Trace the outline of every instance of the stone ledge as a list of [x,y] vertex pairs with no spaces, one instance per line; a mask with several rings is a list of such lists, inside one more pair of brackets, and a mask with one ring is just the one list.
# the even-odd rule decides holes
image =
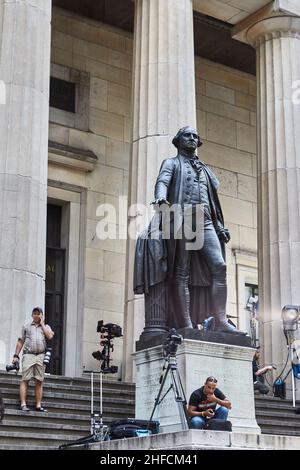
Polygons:
[[98,160],[98,158],[92,151],[79,149],[74,147],[49,141],[48,150],[48,162],[58,166],[67,167],[86,172],[91,172],[93,171]]
[[300,448],[300,437],[289,436],[259,435],[242,433],[196,430],[191,430],[160,434],[145,437],[124,439],[98,443],[90,447],[93,450],[149,450],[160,449],[162,450],[217,449],[238,450],[236,449],[251,450],[288,450]]

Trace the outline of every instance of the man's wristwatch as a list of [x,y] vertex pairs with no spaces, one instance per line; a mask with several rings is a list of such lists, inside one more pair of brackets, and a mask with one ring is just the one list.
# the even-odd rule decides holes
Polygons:
[[14,353],[13,358],[15,358],[19,359],[19,355],[15,354]]

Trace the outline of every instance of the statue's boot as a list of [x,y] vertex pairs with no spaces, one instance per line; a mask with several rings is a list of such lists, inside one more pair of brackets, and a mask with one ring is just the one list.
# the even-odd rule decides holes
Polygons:
[[190,315],[190,297],[188,283],[188,276],[177,276],[176,279],[175,307],[177,319],[177,323],[180,328],[193,328],[193,327]]
[[214,331],[239,335],[247,335],[247,332],[245,332],[238,330],[232,325],[228,322],[227,317],[225,312],[221,312],[214,315],[215,322]]

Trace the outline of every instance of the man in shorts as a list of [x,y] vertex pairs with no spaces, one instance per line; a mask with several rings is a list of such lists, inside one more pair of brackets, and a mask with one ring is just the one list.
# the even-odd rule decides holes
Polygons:
[[46,410],[41,406],[45,368],[43,363],[46,347],[46,340],[52,340],[54,333],[49,325],[45,325],[43,315],[43,310],[39,307],[35,307],[32,312],[32,321],[23,325],[21,335],[18,339],[16,346],[15,353],[13,357],[13,363],[18,362],[20,353],[23,347],[22,368],[22,380],[20,384],[20,393],[21,411],[30,411],[26,404],[28,384],[31,378],[35,378],[35,389],[36,411],[45,412]]

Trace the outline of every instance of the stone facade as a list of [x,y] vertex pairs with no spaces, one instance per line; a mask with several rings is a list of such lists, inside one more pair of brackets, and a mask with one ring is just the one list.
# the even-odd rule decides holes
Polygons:
[[[145,0],[137,1],[136,39],[144,27],[149,41],[139,50],[132,34],[58,8],[53,8],[50,28],[51,1],[44,0],[35,8],[37,2],[24,0],[21,7],[17,1],[0,1],[0,104],[5,94],[10,106],[1,107],[2,141],[0,168],[1,188],[1,209],[0,268],[4,329],[0,339],[0,366],[11,358],[20,323],[30,314],[30,305],[44,302],[46,182],[48,176],[48,201],[62,205],[63,245],[67,250],[64,361],[63,373],[80,376],[84,367],[96,367],[91,352],[99,348],[99,335],[96,331],[97,321],[113,322],[125,327],[125,338],[115,340],[114,364],[121,366],[130,362],[135,340],[143,329],[143,299],[131,293],[133,249],[134,244],[128,245],[125,238],[127,224],[126,201],[149,203],[153,185],[161,160],[172,153],[171,138],[179,125],[196,123],[204,141],[199,155],[219,177],[221,202],[226,223],[232,238],[226,249],[229,287],[228,313],[238,317],[238,327],[248,329],[249,319],[245,310],[244,287],[246,283],[257,284],[257,211],[259,215],[260,286],[266,307],[264,340],[268,359],[282,365],[285,352],[279,348],[281,331],[280,310],[282,303],[298,303],[298,226],[293,215],[298,208],[298,193],[284,190],[298,173],[297,133],[288,126],[291,114],[296,125],[300,115],[285,92],[298,77],[299,9],[295,0],[255,1],[250,9],[246,0],[174,1],[171,16],[168,1],[160,0],[159,7],[169,33],[153,20],[158,3]],[[256,77],[192,55],[192,9],[236,25],[236,39],[252,44],[257,50],[259,76],[256,84]],[[48,85],[50,64],[52,76],[76,83],[76,114],[50,107],[48,163],[47,158]],[[98,238],[100,215],[96,208],[106,203],[115,208],[115,214],[109,214],[109,230],[117,236],[104,240]],[[27,21],[44,26],[29,29],[21,37],[13,30],[14,17],[24,25]],[[285,143],[282,161],[264,148],[265,137],[271,145]],[[181,38],[188,52],[189,61],[177,44],[176,21],[180,21]],[[29,244],[29,229],[39,213],[39,229]],[[256,127],[258,122],[259,192],[257,197]],[[283,103],[276,95],[276,87],[282,88],[288,114],[284,114]],[[24,37],[31,43],[43,44],[41,50],[28,49]],[[132,380],[133,370],[124,371],[120,366],[119,375]],[[174,95],[181,97],[185,84],[189,91],[184,100],[174,101]],[[32,119],[20,120],[19,115],[33,111]],[[17,53],[9,63],[11,44],[15,44]],[[188,63],[191,71],[195,63],[195,74],[182,74]],[[267,119],[274,108],[276,112],[272,127]],[[278,193],[286,205],[274,204]],[[295,210],[286,217],[289,200]],[[153,48],[162,41],[171,47]],[[277,67],[278,75],[274,79],[271,65]],[[22,153],[22,165],[13,160]],[[256,89],[259,106],[256,120]],[[291,71],[281,78],[281,69]],[[267,118],[262,111],[267,107],[270,113]],[[25,206],[24,220],[19,215]],[[279,275],[282,266],[287,274]],[[290,246],[291,231],[295,235]],[[51,62],[49,60],[51,32]],[[291,170],[286,175],[286,164]]]
[[[244,295],[244,283],[257,284],[257,273],[254,265],[257,251],[257,225],[256,162],[256,129],[255,125],[256,105],[256,93],[255,78],[251,75],[196,57],[195,68],[196,81],[197,125],[204,142],[199,154],[200,158],[212,168],[220,182],[219,194],[225,220],[225,225],[229,228],[231,235],[231,240],[226,247],[226,252],[228,276],[228,315],[239,316],[238,323],[240,328],[249,330],[248,315],[245,310]],[[246,273],[243,281],[238,268],[240,262],[237,258],[237,253],[244,253],[243,266]]]
[[[50,122],[50,140],[82,149],[91,150],[97,155],[98,161],[93,172],[83,174],[71,169],[66,170],[53,164],[49,163],[49,179],[86,188],[87,192],[84,303],[82,343],[83,349],[82,364],[89,368],[95,363],[90,353],[98,348],[98,335],[95,330],[98,319],[119,323],[123,327],[124,305],[126,240],[98,240],[96,233],[96,226],[100,219],[96,216],[97,205],[104,203],[112,204],[118,213],[118,196],[128,196],[127,184],[131,147],[130,127],[131,123],[131,84],[133,41],[130,35],[118,30],[80,18],[56,8],[53,16],[52,47],[51,63],[88,73],[90,77],[89,132]],[[256,169],[255,144],[255,78],[245,73],[195,57],[195,72],[197,107],[197,124],[204,141],[200,157],[213,168],[221,183],[220,192],[225,219],[233,238],[227,247],[229,291],[228,312],[235,317],[238,311],[236,276],[237,265],[235,253],[236,249],[256,256]],[[114,363],[119,365],[122,361],[122,339],[115,341]],[[250,263],[249,281],[256,282],[257,274]],[[245,327],[246,322],[243,301],[240,306],[241,324]],[[135,331],[135,337],[139,337],[140,331]],[[160,160],[168,155],[159,155]]]
[[[71,258],[76,257],[84,264],[79,270],[73,262],[68,264],[67,302],[66,313],[66,342],[69,353],[65,359],[65,373],[81,375],[83,365],[88,368],[97,366],[90,353],[99,348],[99,335],[96,331],[97,321],[114,322],[123,326],[124,316],[126,274],[125,270],[126,239],[99,240],[96,231],[100,217],[96,215],[99,204],[112,204],[116,210],[116,218],[112,217],[109,224],[112,230],[126,229],[127,220],[123,210],[119,205],[119,197],[128,197],[128,177],[132,145],[131,85],[133,69],[133,38],[131,34],[54,7],[52,19],[51,62],[51,76],[67,80],[79,75],[89,87],[82,118],[70,120],[68,113],[50,108],[49,141],[84,151],[92,151],[97,157],[97,163],[90,168],[86,166],[79,167],[77,160],[65,161],[54,157],[53,150],[49,150],[48,179],[49,183],[48,196],[54,202],[72,205],[73,242],[68,246]],[[220,192],[226,222],[233,238],[227,248],[229,284],[228,312],[236,317],[238,311],[235,250],[239,250],[256,254],[256,202],[255,113],[255,77],[197,57],[195,57],[196,106],[197,124],[204,141],[200,157],[213,168],[221,183]],[[121,366],[123,359],[123,338],[115,340],[114,364]],[[154,179],[161,160],[168,155],[161,154],[153,172]],[[133,336],[138,339],[143,323],[143,318]],[[175,152],[170,144],[170,137],[164,153]],[[74,347],[73,336],[80,345],[79,349]],[[83,121],[88,122],[88,128],[84,130]],[[245,306],[241,303],[241,316]],[[146,203],[153,189],[152,185]]]
[[[72,187],[81,188],[86,193],[85,210],[79,223],[84,225],[84,232],[79,242],[78,250],[81,251],[84,267],[82,278],[74,281],[78,284],[69,286],[75,296],[81,289],[82,303],[77,305],[76,315],[80,317],[77,326],[76,336],[82,350],[80,363],[74,368],[66,356],[66,373],[75,373],[80,375],[83,367],[89,368],[98,366],[99,362],[92,358],[91,353],[99,348],[99,335],[96,330],[98,320],[123,325],[126,239],[112,239],[100,240],[96,233],[97,225],[100,219],[97,215],[97,207],[101,204],[111,204],[116,210],[116,217],[110,216],[110,230],[119,232],[120,224],[126,227],[126,216],[124,212],[124,203],[119,207],[119,197],[128,196],[128,176],[131,147],[131,91],[132,69],[132,39],[131,35],[99,23],[79,17],[60,9],[53,9],[51,59],[52,71],[58,73],[58,68],[85,74],[89,87],[88,106],[85,106],[87,115],[88,130],[82,130],[80,124],[70,126],[68,113],[50,114],[49,133],[49,140],[75,149],[92,151],[97,157],[97,162],[92,171],[81,171],[73,167],[65,167],[55,162],[49,161],[49,176],[50,185],[59,183],[72,194]],[[122,339],[116,339],[113,364],[121,367],[122,349]]]

